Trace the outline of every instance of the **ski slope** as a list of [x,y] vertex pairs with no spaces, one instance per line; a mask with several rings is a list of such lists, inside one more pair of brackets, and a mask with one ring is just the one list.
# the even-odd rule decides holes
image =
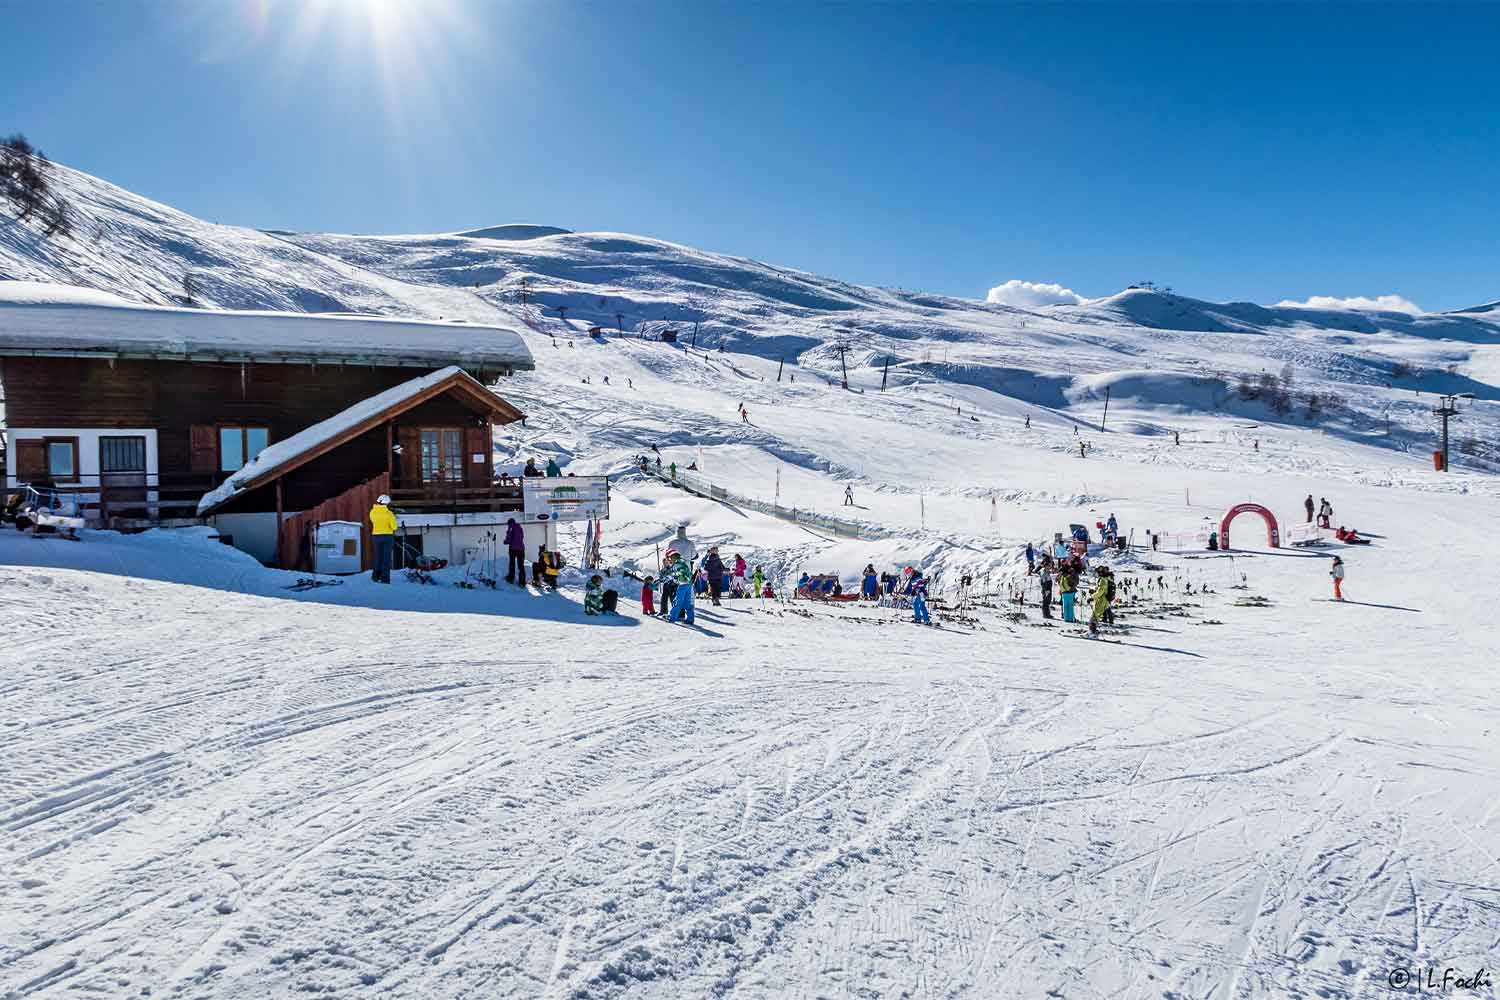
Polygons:
[[[1033,312],[856,286],[636,237],[510,229],[402,238],[271,234],[213,226],[69,171],[65,180],[102,238],[42,247],[0,219],[0,276],[81,283],[140,301],[173,302],[188,259],[207,305],[518,322],[537,366],[499,387],[530,416],[496,435],[498,466],[555,456],[567,471],[614,477],[603,551],[623,595],[618,618],[584,617],[576,570],[558,593],[458,587],[465,570],[379,588],[362,576],[309,591],[196,530],[35,540],[0,529],[0,634],[9,639],[1,687],[0,996],[505,997],[1378,997],[1398,970],[1493,967],[1500,888],[1500,766],[1492,709],[1500,642],[1485,615],[1500,491],[1480,457],[1432,473],[1431,391],[1476,391],[1461,425],[1487,435],[1493,425],[1493,313],[1368,315],[1211,304],[1141,292]],[[897,609],[777,601],[698,604],[695,628],[644,618],[623,570],[649,572],[676,527],[764,568],[782,590],[800,573],[919,566],[935,578],[938,628],[916,627]],[[1170,532],[1172,550],[1103,556],[1128,584],[1118,626],[1097,642],[1040,615],[1021,547],[1114,513],[1125,530]],[[1235,521],[1235,552],[1210,554],[1191,541],[1233,504],[1253,499],[1294,523],[1309,492],[1373,545],[1269,550],[1253,517]],[[631,468],[650,445],[733,494],[868,524],[885,538],[836,539],[735,503],[704,500]],[[1234,376],[1291,362],[1298,385],[1348,401],[1316,421],[1238,398]],[[689,299],[705,302],[698,350],[612,335],[595,342],[581,328],[628,304],[650,331]],[[865,350],[839,387],[835,317],[854,318]],[[544,302],[573,305],[566,320],[513,300],[522,276]],[[1328,602],[1331,553],[1347,560],[1346,603]],[[971,607],[952,609],[963,574],[978,581]],[[1388,378],[1399,359],[1428,371]]]

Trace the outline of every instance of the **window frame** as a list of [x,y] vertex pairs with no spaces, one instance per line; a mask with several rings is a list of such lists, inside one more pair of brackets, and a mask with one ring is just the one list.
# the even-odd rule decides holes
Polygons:
[[[142,434],[120,434],[118,435],[100,435],[98,439],[99,449],[99,473],[101,478],[112,475],[124,476],[135,475],[146,476],[149,457],[148,438]],[[139,442],[140,468],[124,470],[106,468],[106,443],[118,441],[128,441]]]
[[[417,463],[418,476],[422,485],[462,486],[465,481],[466,470],[465,461],[465,440],[462,426],[418,426],[417,431],[418,450]],[[430,433],[437,435],[438,452],[437,475],[428,477],[424,449],[424,436]],[[443,446],[449,434],[454,435],[456,450],[450,455],[445,455]],[[452,460],[448,465],[442,460],[446,457]]]
[[[48,480],[54,483],[77,483],[81,482],[80,461],[80,439],[76,436],[42,436]],[[56,444],[68,445],[71,449],[72,455],[72,473],[67,476],[60,476],[54,473],[51,463],[52,446]]]
[[[259,424],[243,424],[221,423],[215,425],[214,443],[216,475],[231,475],[241,470],[272,443],[269,426]],[[237,431],[239,435],[242,462],[235,469],[224,468],[223,441],[224,431]],[[251,430],[263,431],[265,435],[265,445],[252,456],[249,452],[248,436]]]

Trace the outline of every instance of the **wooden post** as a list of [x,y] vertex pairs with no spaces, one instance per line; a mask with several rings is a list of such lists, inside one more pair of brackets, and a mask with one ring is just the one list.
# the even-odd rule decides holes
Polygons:
[[284,517],[283,478],[278,477],[275,484],[276,504],[276,568],[286,568],[283,564],[283,545],[282,528]]
[[778,368],[777,382],[779,383],[781,380],[782,372],[784,365],[784,354],[779,361]]

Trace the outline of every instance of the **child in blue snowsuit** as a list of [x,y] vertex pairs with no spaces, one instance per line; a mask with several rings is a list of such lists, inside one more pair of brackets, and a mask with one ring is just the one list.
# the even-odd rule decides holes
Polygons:
[[674,622],[684,617],[688,625],[694,624],[692,572],[687,562],[675,552],[669,552],[667,563],[663,570],[664,579],[677,583],[672,605],[668,614],[668,622]]
[[916,576],[910,586],[913,608],[913,623],[932,624],[926,603],[927,585],[924,577]]

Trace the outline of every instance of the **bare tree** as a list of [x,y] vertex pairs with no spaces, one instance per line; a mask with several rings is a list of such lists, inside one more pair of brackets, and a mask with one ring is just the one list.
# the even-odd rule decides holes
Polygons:
[[50,181],[51,164],[40,150],[36,148],[19,132],[0,141],[0,197],[11,206],[21,221],[37,220],[46,236],[67,235],[71,232],[71,211],[66,202],[54,192]]

